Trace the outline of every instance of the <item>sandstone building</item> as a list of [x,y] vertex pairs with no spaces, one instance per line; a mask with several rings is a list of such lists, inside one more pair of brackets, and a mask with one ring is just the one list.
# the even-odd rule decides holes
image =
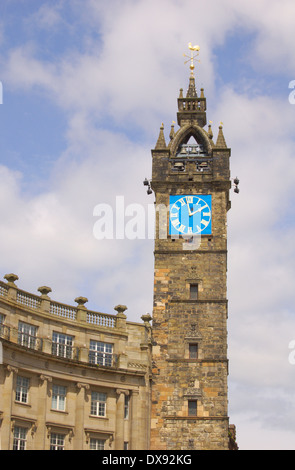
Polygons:
[[149,447],[150,399],[150,352],[151,330],[148,315],[142,317],[143,324],[126,322],[125,307],[121,305],[116,307],[117,315],[107,315],[87,310],[85,306],[86,298],[76,298],[77,306],[73,307],[51,301],[48,295],[51,289],[43,286],[39,289],[41,296],[36,296],[20,290],[16,286],[17,275],[6,275],[7,283],[0,282],[0,336],[2,344],[2,358],[0,368],[0,423],[1,449],[67,449],[144,449]]
[[163,218],[159,209],[156,221],[153,328],[151,448],[158,449],[190,448],[195,449],[227,449],[229,431],[227,387],[228,366],[227,349],[227,212],[230,207],[229,192],[231,185],[229,165],[230,151],[227,147],[221,127],[215,144],[210,126],[206,132],[206,100],[203,89],[198,97],[194,76],[192,72],[186,97],[180,90],[177,118],[179,129],[175,133],[173,125],[170,134],[170,143],[166,144],[162,127],[153,153],[153,169],[151,185],[156,197],[156,207],[170,207],[168,218]]
[[227,147],[221,126],[215,144],[210,126],[206,131],[206,100],[203,89],[198,96],[192,71],[187,94],[180,91],[177,116],[179,129],[171,128],[170,142],[166,144],[162,125],[156,147],[152,152],[153,162],[152,180],[146,184],[155,192],[156,216],[154,299],[153,315],[142,315],[142,323],[126,321],[125,306],[118,305],[113,315],[90,311],[86,308],[87,298],[75,298],[76,307],[52,301],[49,287],[41,286],[38,296],[18,289],[16,275],[8,274],[0,285],[0,441],[2,450],[24,449],[107,450],[203,450],[236,449],[234,430],[229,427],[227,382],[228,370],[227,345],[227,212],[230,207],[229,192],[231,185],[229,165],[230,151]]

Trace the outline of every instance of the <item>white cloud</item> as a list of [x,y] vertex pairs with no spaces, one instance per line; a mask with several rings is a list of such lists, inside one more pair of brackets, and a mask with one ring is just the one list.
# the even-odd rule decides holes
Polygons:
[[[110,240],[99,241],[94,238],[93,229],[96,218],[92,216],[94,208],[97,204],[104,203],[110,204],[116,216],[116,195],[124,196],[125,209],[129,203],[139,202],[144,206],[153,201],[148,199],[142,183],[145,175],[144,170],[147,166],[143,159],[150,160],[150,155],[123,137],[113,135],[107,132],[97,133],[91,141],[92,130],[84,135],[88,151],[86,158],[77,162],[71,158],[76,154],[66,155],[58,163],[52,174],[51,191],[24,199],[18,188],[18,175],[2,167],[2,176],[5,183],[1,188],[1,217],[0,236],[5,242],[5,249],[1,256],[3,267],[10,271],[15,270],[22,280],[22,287],[34,291],[39,287],[38,278],[41,272],[45,278],[42,283],[51,284],[54,298],[71,304],[80,287],[86,290],[93,309],[107,308],[109,312],[113,307],[112,303],[124,303],[119,299],[124,291],[130,316],[139,319],[140,312],[139,308],[144,308],[145,301],[141,300],[136,308],[135,298],[142,298],[142,291],[152,290],[152,284],[147,288],[146,281],[151,275],[145,273],[147,266],[152,267],[151,259],[152,245],[150,241]],[[109,292],[101,307],[100,297],[106,293],[104,286],[109,284]],[[118,289],[118,279],[127,281]],[[141,270],[142,276],[131,274]],[[125,276],[130,269],[130,277]],[[145,248],[149,244],[150,252]],[[89,280],[84,282],[86,275]]]
[[33,28],[38,28],[51,31],[56,29],[62,22],[64,26],[64,23],[61,12],[62,2],[58,2],[60,3],[50,4],[44,3],[35,13],[31,15],[28,19],[26,17],[24,20],[28,26],[28,27]]
[[[33,48],[31,42],[11,52],[5,67],[5,74],[11,85],[22,87],[42,86],[47,91],[53,92],[58,104],[69,110],[75,110],[96,113],[96,117],[110,117],[123,125],[126,119],[134,121],[139,113],[142,118],[140,124],[146,131],[150,125],[154,125],[154,116],[169,119],[169,115],[174,112],[174,103],[171,97],[175,95],[187,75],[186,69],[182,64],[182,56],[184,52],[188,53],[186,45],[189,40],[195,41],[201,44],[201,64],[197,72],[200,83],[204,84],[209,94],[214,86],[214,68],[212,48],[223,43],[228,35],[241,27],[256,33],[256,39],[251,43],[248,58],[254,67],[272,66],[279,61],[282,68],[282,57],[291,68],[293,62],[291,18],[294,7],[292,2],[287,2],[282,10],[281,2],[252,1],[242,4],[228,0],[224,2],[212,1],[209,5],[188,0],[184,3],[170,0],[143,2],[113,2],[113,7],[106,3],[94,2],[90,0],[84,2],[83,16],[85,23],[88,18],[92,27],[88,34],[92,34],[96,24],[102,39],[98,47],[92,42],[92,48],[86,52],[70,51],[63,58],[56,59],[55,64],[36,59],[37,43]],[[49,21],[58,8],[44,4],[37,13]],[[86,40],[87,34],[83,29],[81,41]],[[185,18],[185,29],[178,26],[184,22],[179,18]],[[277,16],[276,28],[272,27]],[[75,2],[75,7],[79,9],[79,3]]]
[[295,6],[293,0],[286,0],[282,2],[275,0],[268,1],[264,0],[259,0],[258,2],[250,1],[239,4],[236,8],[241,18],[243,25],[254,32],[256,36],[253,46],[249,52],[249,59],[255,68],[267,70],[272,73],[277,73],[294,72],[295,63],[293,49],[292,39],[294,22]]
[[48,63],[44,64],[34,57],[36,45],[30,42],[30,43],[10,51],[9,58],[3,71],[3,75],[10,87],[15,87],[26,90],[30,90],[35,87],[41,87],[46,90],[54,90],[54,77],[56,66]]

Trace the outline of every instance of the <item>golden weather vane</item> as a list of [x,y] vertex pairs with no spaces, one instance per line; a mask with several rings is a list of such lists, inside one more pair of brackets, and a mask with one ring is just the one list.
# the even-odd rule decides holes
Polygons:
[[[197,58],[199,55],[200,46],[197,45],[193,46],[192,45],[191,41],[188,45],[189,50],[191,51],[191,55],[189,57],[187,54],[183,54],[184,56],[185,57],[189,59],[185,62],[186,65],[189,61],[190,63],[191,74],[193,75],[193,71],[195,67],[194,62],[196,61],[201,62]],[[197,53],[197,54],[194,53],[198,52]]]

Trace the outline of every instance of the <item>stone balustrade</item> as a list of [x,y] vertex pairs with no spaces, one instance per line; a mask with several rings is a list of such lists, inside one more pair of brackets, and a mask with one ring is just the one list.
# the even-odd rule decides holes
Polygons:
[[91,325],[108,328],[118,328],[123,329],[126,324],[126,316],[122,313],[128,307],[121,308],[122,306],[114,307],[118,311],[117,315],[112,315],[88,310],[84,304],[89,300],[84,297],[78,297],[74,300],[79,305],[75,306],[71,306],[51,300],[48,295],[51,291],[51,287],[43,286],[37,290],[42,294],[39,296],[19,289],[15,283],[18,279],[18,276],[14,274],[8,274],[3,277],[7,282],[0,281],[0,298],[15,302],[21,306],[37,311],[59,317],[67,320],[87,323]]

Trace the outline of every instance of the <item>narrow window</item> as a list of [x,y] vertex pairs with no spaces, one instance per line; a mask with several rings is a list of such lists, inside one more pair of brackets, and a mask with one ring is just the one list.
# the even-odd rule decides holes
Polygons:
[[107,396],[105,393],[93,392],[91,394],[91,409],[90,413],[92,416],[105,417],[106,415],[106,404]]
[[197,359],[198,357],[198,344],[189,344],[189,359]]
[[124,419],[128,419],[129,415],[129,395],[125,395],[124,402]]
[[66,395],[66,387],[58,385],[53,385],[52,388],[52,409],[58,411],[65,411]]
[[13,446],[13,450],[26,450],[26,444],[27,428],[19,427],[20,426],[15,426],[14,429]]
[[188,403],[188,416],[197,416],[197,400],[189,400]]
[[193,300],[197,300],[198,298],[198,284],[190,284],[190,299]]
[[24,377],[18,376],[17,379],[16,388],[16,392],[15,399],[17,402],[24,403],[28,403],[29,382],[29,379]]
[[4,333],[4,318],[5,318],[3,314],[0,314],[0,338]]

